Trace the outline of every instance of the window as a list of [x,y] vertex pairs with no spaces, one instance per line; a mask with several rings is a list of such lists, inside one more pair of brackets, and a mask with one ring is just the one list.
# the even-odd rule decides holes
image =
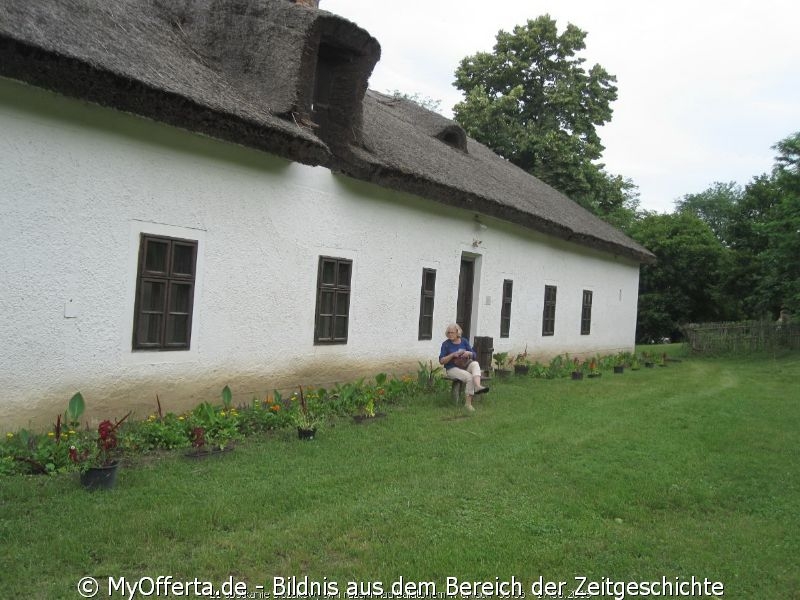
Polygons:
[[132,349],[149,350],[188,350],[190,345],[197,248],[197,241],[142,234],[140,240]]
[[347,343],[349,313],[350,289],[352,266],[352,260],[328,257],[320,257],[318,269],[317,302],[316,302],[314,342],[321,344]]
[[510,328],[511,308],[513,281],[511,280],[504,280],[503,284],[501,312],[500,333],[500,338],[508,338],[510,333]]
[[542,328],[542,336],[550,336],[554,335],[555,321],[556,297],[557,286],[545,286],[545,291],[543,315]]
[[589,290],[583,290],[581,321],[581,335],[589,335],[591,328],[591,316],[593,292]]
[[420,303],[419,326],[418,340],[428,340],[432,339],[433,315],[436,273],[435,269],[423,269],[422,278]]

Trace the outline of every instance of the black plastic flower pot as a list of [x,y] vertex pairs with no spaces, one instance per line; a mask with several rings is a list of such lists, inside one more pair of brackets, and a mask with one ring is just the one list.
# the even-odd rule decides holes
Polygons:
[[105,466],[91,467],[80,474],[80,484],[86,489],[91,491],[96,490],[105,490],[113,488],[116,483],[116,479],[119,463],[115,462]]
[[314,439],[316,432],[316,428],[308,429],[298,427],[297,430],[299,439],[306,440],[310,440]]

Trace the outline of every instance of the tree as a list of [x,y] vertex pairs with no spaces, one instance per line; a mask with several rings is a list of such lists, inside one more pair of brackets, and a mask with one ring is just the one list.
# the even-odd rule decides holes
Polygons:
[[795,315],[800,314],[800,240],[800,131],[775,144],[772,148],[779,151],[772,174],[770,190],[774,201],[762,222],[756,225],[756,233],[766,240],[766,246],[759,258],[763,277],[756,289],[759,301],[758,307],[765,311],[769,311],[774,318],[783,307]]
[[731,241],[731,230],[738,206],[744,195],[743,188],[734,182],[725,183],[715,182],[710,188],[698,194],[688,194],[676,202],[677,212],[689,212],[707,223],[719,240],[724,244],[728,245]]
[[725,290],[743,318],[777,318],[781,308],[786,308],[797,315],[800,310],[800,246],[800,131],[772,146],[778,153],[772,173],[755,177],[724,217],[726,221],[724,238],[733,255],[734,264]]
[[455,118],[470,135],[513,163],[551,185],[588,208],[609,215],[630,200],[631,182],[605,172],[602,164],[592,163],[601,157],[603,149],[596,128],[610,121],[612,113],[610,105],[617,97],[616,79],[597,63],[587,71],[583,65],[586,60],[575,55],[585,48],[586,33],[570,23],[560,36],[555,21],[548,15],[543,15],[508,33],[501,30],[497,35],[493,53],[479,53],[462,59],[456,71],[455,87],[465,92],[465,99],[454,107]]
[[637,333],[637,340],[646,341],[667,336],[678,337],[680,324],[691,322],[701,322],[727,319],[728,304],[721,288],[730,267],[730,252],[715,236],[708,224],[689,212],[668,214],[649,214],[637,221],[631,231],[632,237],[649,249],[657,256],[658,262],[653,265],[646,265],[641,268]]

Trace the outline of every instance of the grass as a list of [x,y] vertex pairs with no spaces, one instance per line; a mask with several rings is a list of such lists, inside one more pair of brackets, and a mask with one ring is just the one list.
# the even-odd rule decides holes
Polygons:
[[341,420],[308,443],[285,430],[247,442],[218,458],[190,462],[179,453],[154,456],[120,470],[116,490],[90,494],[79,488],[74,475],[0,478],[0,545],[4,556],[0,579],[4,597],[78,599],[77,581],[88,574],[99,578],[106,598],[106,576],[139,578],[170,574],[178,580],[243,581],[270,591],[274,577],[306,577],[347,591],[347,582],[381,582],[386,592],[391,582],[435,582],[443,593],[446,576],[467,580],[518,580],[526,587],[536,580],[566,582],[565,595],[576,587],[576,575],[595,581],[645,581],[707,579],[724,583],[725,598],[800,598],[800,501],[798,380],[800,356],[684,360],[670,365],[582,381],[517,378],[495,383],[491,394],[476,402],[477,412],[467,418],[445,393],[391,408],[387,417],[360,426]]

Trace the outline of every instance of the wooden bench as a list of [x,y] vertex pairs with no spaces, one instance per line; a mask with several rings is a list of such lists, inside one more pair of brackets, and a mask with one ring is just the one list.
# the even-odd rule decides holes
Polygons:
[[[451,395],[454,403],[459,403],[465,391],[466,383],[459,380],[453,379],[451,386]],[[486,376],[482,376],[481,379],[482,384],[492,378]]]
[[465,387],[465,383],[459,380],[453,379],[451,386],[451,392],[452,398],[454,403],[459,403],[461,397],[464,391]]

